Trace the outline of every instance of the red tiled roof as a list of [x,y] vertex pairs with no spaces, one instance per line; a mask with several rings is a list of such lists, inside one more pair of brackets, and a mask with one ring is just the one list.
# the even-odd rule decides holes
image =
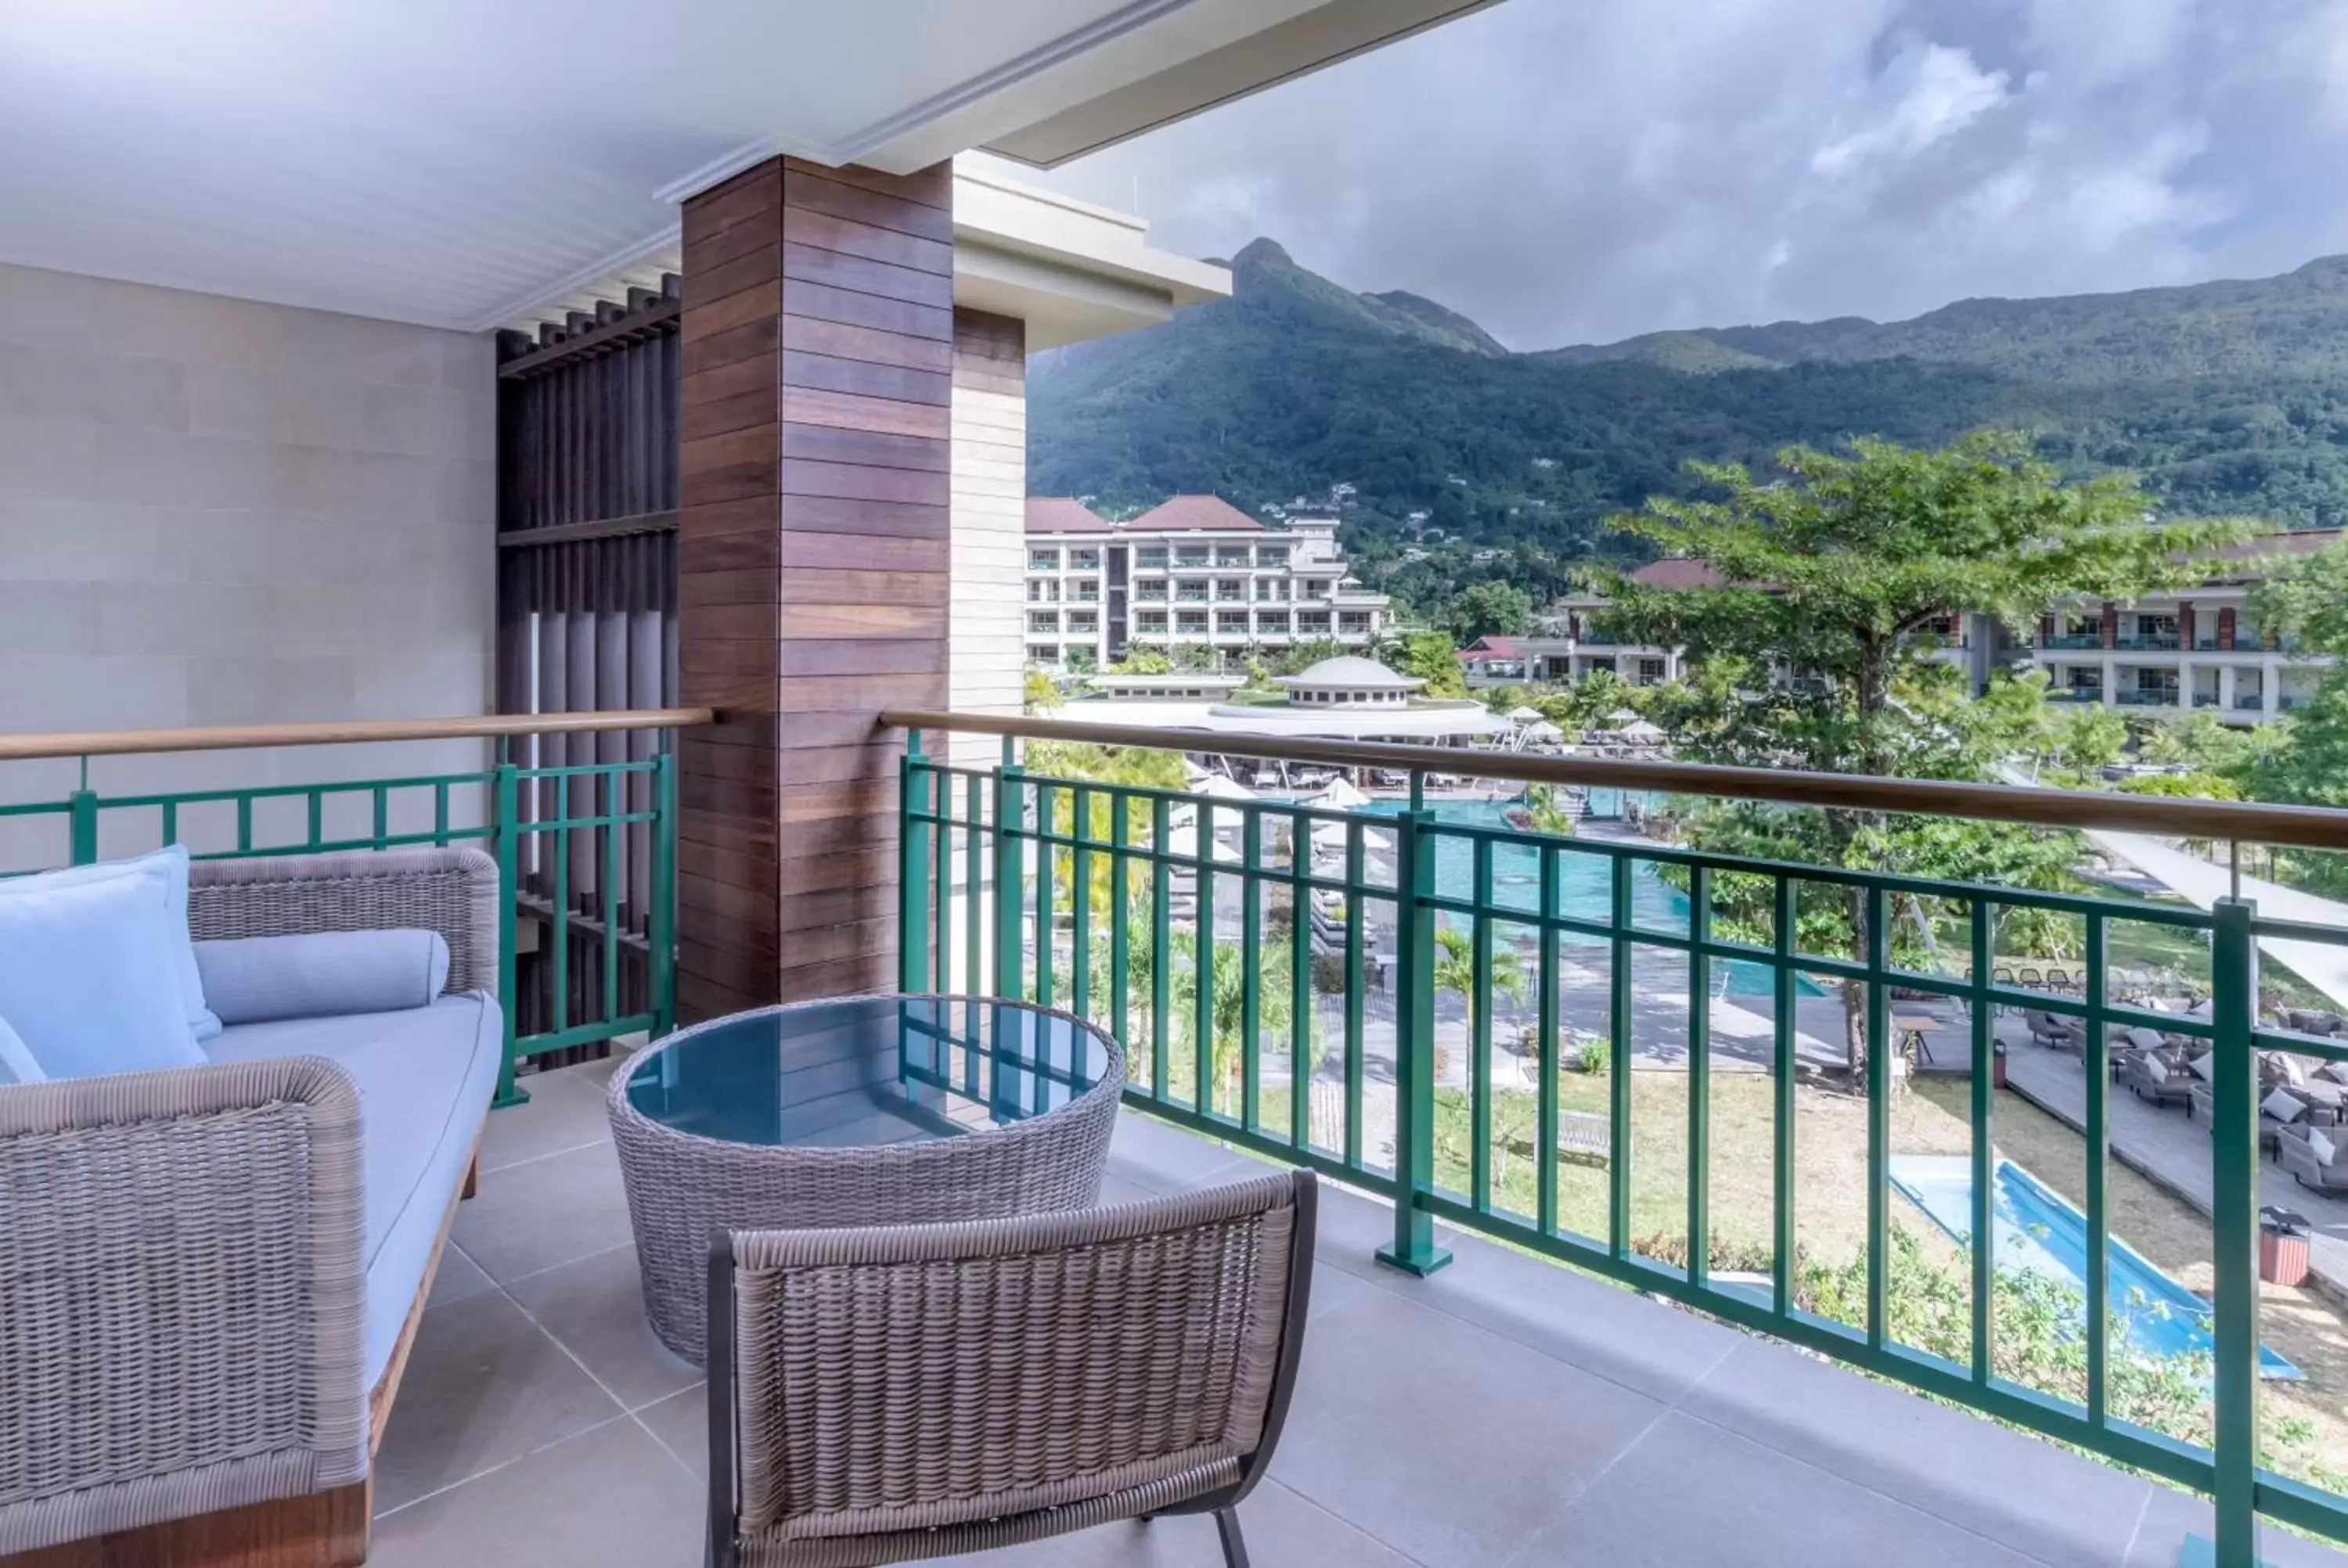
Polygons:
[[1698,559],[1672,559],[1652,562],[1630,574],[1630,580],[1656,589],[1668,591],[1725,586],[1725,579],[1707,561]]
[[1110,525],[1079,502],[1070,497],[1030,497],[1026,498],[1025,528],[1027,533],[1075,533],[1108,531]]
[[1126,525],[1130,531],[1175,530],[1240,530],[1261,531],[1262,524],[1213,495],[1179,495]]
[[1488,635],[1478,639],[1473,645],[1458,651],[1458,657],[1464,660],[1476,657],[1487,657],[1511,660],[1521,657],[1514,639],[1507,636]]

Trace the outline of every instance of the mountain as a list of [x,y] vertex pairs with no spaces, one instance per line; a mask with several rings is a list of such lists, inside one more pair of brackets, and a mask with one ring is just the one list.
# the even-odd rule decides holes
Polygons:
[[1873,433],[1912,444],[1939,443],[1986,424],[2034,430],[2046,455],[2076,474],[2130,468],[2175,511],[2253,513],[2289,526],[2348,525],[2348,259],[2328,259],[2272,280],[2042,301],[1966,301],[1900,323],[1847,319],[1647,334],[1621,343],[1513,354],[1463,314],[1412,293],[1358,294],[1303,267],[1272,240],[1256,240],[1232,258],[1234,294],[1148,330],[1037,354],[1031,363],[1029,485],[1035,494],[1086,494],[1103,506],[1150,505],[1177,491],[1214,491],[1246,510],[1353,485],[1345,511],[1357,548],[1426,523],[1478,542],[1534,544],[1565,557],[1609,548],[1602,519],[1658,494],[1692,494],[1689,460],[1764,462],[1780,446]]
[[[1621,359],[1673,364],[1674,369],[1763,368],[1807,362],[1849,363],[1901,356],[1978,365],[2029,379],[2072,383],[2123,382],[2182,376],[2348,374],[2348,257],[2326,257],[2281,277],[2045,299],[1967,299],[1907,321],[1885,324],[1860,318],[1652,333],[1610,344],[1571,346],[1538,355],[1566,364]],[[1658,355],[1684,356],[1688,339],[1713,345],[1732,357],[1715,365]]]

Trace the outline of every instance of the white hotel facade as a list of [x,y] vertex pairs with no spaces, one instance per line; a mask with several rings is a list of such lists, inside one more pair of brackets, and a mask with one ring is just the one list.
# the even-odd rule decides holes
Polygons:
[[1334,519],[1293,519],[1272,528],[1212,496],[1179,496],[1128,522],[1110,522],[1070,497],[1031,497],[1026,501],[1025,650],[1029,662],[1059,671],[1088,656],[1094,668],[1105,669],[1138,646],[1170,653],[1178,647],[1202,646],[1214,650],[1222,667],[1236,667],[1251,649],[1274,649],[1323,641],[1368,648],[1387,627],[1389,600],[1355,581],[1336,542]]

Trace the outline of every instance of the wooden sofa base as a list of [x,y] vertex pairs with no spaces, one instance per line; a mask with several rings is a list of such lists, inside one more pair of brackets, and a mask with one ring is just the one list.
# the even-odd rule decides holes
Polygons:
[[372,1482],[363,1481],[327,1491],[252,1504],[0,1558],[0,1568],[355,1568],[367,1558],[370,1536]]
[[[366,1562],[371,1542],[372,1477],[330,1491],[252,1504],[0,1557],[0,1568],[355,1568]],[[379,1447],[459,1204],[476,1194],[479,1176],[479,1134],[465,1177],[448,1204],[430,1257],[386,1371],[369,1396],[369,1453]]]

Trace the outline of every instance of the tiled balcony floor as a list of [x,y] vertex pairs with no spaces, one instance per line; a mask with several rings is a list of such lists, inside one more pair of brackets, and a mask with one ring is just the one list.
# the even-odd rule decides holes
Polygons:
[[[2206,1504],[1768,1343],[1491,1245],[1453,1236],[1457,1263],[1430,1280],[1415,1282],[1371,1261],[1389,1213],[1368,1198],[1327,1191],[1304,1372],[1272,1479],[1242,1508],[1256,1563],[1267,1568],[1325,1564],[1729,1564],[1813,1568],[2042,1563],[2170,1568],[2187,1534],[2209,1530]],[[385,1568],[689,1568],[702,1560],[704,1401],[696,1373],[661,1349],[643,1323],[623,1194],[602,1117],[606,1063],[534,1079],[531,1104],[492,1114],[480,1194],[462,1207],[377,1464],[375,1563]],[[1220,1563],[1211,1529],[1196,1519],[1110,1527],[966,1562],[1015,1568]],[[1112,1201],[1209,1183],[1252,1166],[1242,1155],[1159,1124],[1128,1115],[1112,1153]],[[2265,1555],[2281,1565],[2348,1562],[2307,1542],[2270,1532]]]

